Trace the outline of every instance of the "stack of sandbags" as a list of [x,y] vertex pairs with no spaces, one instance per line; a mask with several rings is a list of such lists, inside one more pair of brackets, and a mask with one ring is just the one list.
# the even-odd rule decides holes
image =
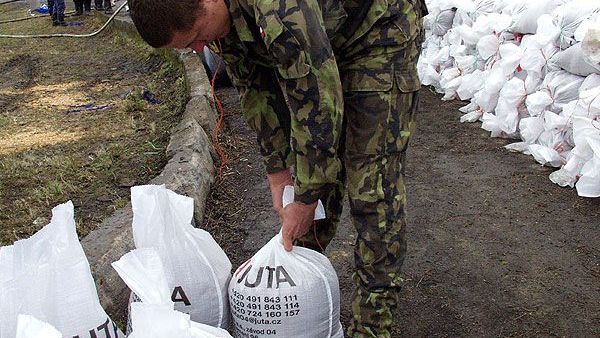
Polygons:
[[[588,124],[597,122],[595,89],[600,73],[600,0],[550,0],[546,1],[512,0],[493,1],[483,0],[431,0],[426,2],[431,13],[425,17],[426,38],[418,65],[419,75],[423,84],[432,86],[447,100],[455,99],[468,100],[469,104],[460,109],[464,114],[460,122],[482,121],[482,128],[491,132],[491,136],[522,139],[506,148],[530,154],[542,164],[560,168],[569,161],[579,133],[587,129],[573,127],[574,116],[583,116],[589,119]],[[570,178],[562,180],[552,179],[563,185],[576,186],[581,196],[596,196],[591,188],[584,191],[579,187],[587,184],[574,185],[578,177],[600,177],[594,165],[585,166],[586,174],[582,174],[583,164],[568,167]],[[588,156],[577,155],[578,161],[595,161],[590,152],[584,151]],[[453,23],[449,28],[450,17]]]

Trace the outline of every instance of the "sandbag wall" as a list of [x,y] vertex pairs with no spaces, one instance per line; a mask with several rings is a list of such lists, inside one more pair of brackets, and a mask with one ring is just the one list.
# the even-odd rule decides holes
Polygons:
[[424,19],[426,35],[418,65],[419,76],[423,84],[431,86],[447,100],[458,99],[471,102],[460,109],[464,114],[460,122],[482,121],[482,128],[491,132],[491,136],[519,140],[505,148],[532,155],[540,164],[560,168],[549,176],[552,181],[562,186],[576,187],[579,196],[600,197],[600,1],[594,0],[427,0],[429,13]]

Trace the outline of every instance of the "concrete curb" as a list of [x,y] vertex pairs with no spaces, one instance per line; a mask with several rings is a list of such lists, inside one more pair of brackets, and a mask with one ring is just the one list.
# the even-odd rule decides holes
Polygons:
[[[202,223],[206,198],[214,181],[215,171],[212,156],[212,144],[206,132],[214,129],[217,114],[212,96],[211,88],[200,58],[194,53],[189,52],[178,54],[185,67],[186,79],[191,90],[190,97],[180,123],[173,129],[167,151],[167,155],[170,159],[159,176],[151,180],[148,184],[164,184],[168,188],[178,193],[194,198],[194,220],[197,225]],[[127,317],[126,311],[129,298],[129,290],[111,266],[112,263],[134,248],[131,226],[133,214],[130,202],[126,207],[117,210],[81,241],[91,267],[101,304],[114,321],[121,322]],[[128,15],[114,18],[119,29],[137,33]]]

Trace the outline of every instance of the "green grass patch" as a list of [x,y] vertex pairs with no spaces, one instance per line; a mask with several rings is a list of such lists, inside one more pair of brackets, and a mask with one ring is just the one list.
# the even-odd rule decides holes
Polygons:
[[[131,186],[145,184],[160,173],[167,160],[165,152],[172,128],[178,123],[189,96],[182,65],[172,51],[151,49],[137,35],[110,28],[92,39],[0,39],[0,109],[0,246],[31,235],[49,221],[51,208],[68,200],[73,200],[78,234],[84,236],[115,210],[128,204]],[[80,27],[52,27],[49,18],[33,19],[0,26],[5,34],[36,33],[87,33],[100,27],[106,18],[96,15],[76,18],[85,24]],[[25,13],[22,2],[0,6],[0,21]],[[145,89],[161,103],[150,104],[142,95]],[[85,105],[106,108],[94,110],[76,108]]]

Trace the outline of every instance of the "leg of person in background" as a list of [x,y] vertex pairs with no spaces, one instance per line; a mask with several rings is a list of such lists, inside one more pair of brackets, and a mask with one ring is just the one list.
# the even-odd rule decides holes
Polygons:
[[79,16],[83,15],[83,0],[74,0],[75,10],[75,14],[74,12],[73,16]]
[[91,0],[83,0],[84,13],[87,15],[90,15],[91,11]]
[[104,0],[104,4],[105,14],[113,14],[112,6],[111,1],[112,0]]
[[54,8],[56,16],[56,20],[54,21],[53,22],[53,26],[58,26],[58,25],[62,26],[66,26],[68,25],[64,20],[65,5],[65,1],[63,0],[55,0]]
[[48,13],[52,21],[54,21],[53,16],[54,4],[54,0],[48,0],[47,4],[48,8]]
[[103,0],[94,0],[95,6],[95,10],[99,10],[98,11],[104,10],[103,4]]

